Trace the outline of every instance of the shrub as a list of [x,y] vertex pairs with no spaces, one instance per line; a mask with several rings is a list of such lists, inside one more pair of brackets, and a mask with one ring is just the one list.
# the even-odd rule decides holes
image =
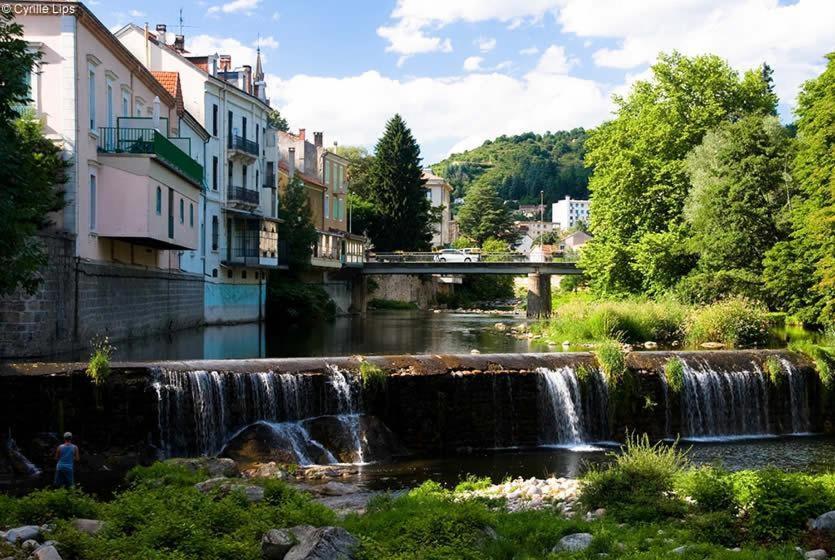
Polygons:
[[727,472],[715,467],[706,466],[686,471],[676,478],[676,490],[678,494],[688,497],[695,501],[697,508],[704,512],[724,512],[735,513],[738,508],[733,483]]
[[627,438],[623,454],[611,453],[613,463],[605,468],[593,468],[585,475],[580,497],[581,503],[589,509],[604,507],[616,518],[628,521],[649,521],[682,514],[684,507],[683,502],[673,494],[675,478],[687,463],[686,454],[680,451],[675,443],[669,447],[662,443],[650,444],[647,434],[639,437],[631,433]]
[[823,487],[812,479],[801,475],[784,473],[771,468],[756,472],[750,494],[750,503],[746,509],[748,515],[747,524],[750,535],[756,540],[764,542],[783,542],[797,536],[804,526],[807,520],[832,509]]
[[741,298],[731,298],[703,307],[694,309],[688,317],[686,322],[687,342],[691,345],[697,345],[707,342],[719,342],[731,347],[761,346],[767,343],[769,335],[770,320],[766,308],[757,302]]
[[594,354],[606,379],[608,385],[612,386],[617,384],[624,376],[627,370],[625,354],[621,345],[616,341],[607,341],[598,345],[595,349]]
[[94,500],[80,491],[73,489],[48,489],[33,492],[18,501],[16,514],[18,522],[25,524],[35,524],[39,525],[59,519],[88,518],[96,518],[98,510],[98,506]]
[[793,352],[802,354],[808,357],[813,363],[820,379],[824,387],[829,390],[835,388],[835,350],[818,345],[806,340],[802,340],[793,342],[789,345],[789,350]]
[[768,356],[764,363],[765,370],[772,384],[773,385],[777,386],[781,385],[786,375],[785,371],[782,364],[778,358],[774,356]]
[[372,309],[385,310],[415,310],[418,309],[417,303],[411,302],[383,299],[373,299],[368,303],[368,307]]
[[289,322],[308,323],[324,319],[329,320],[334,318],[337,310],[336,305],[322,286],[315,284],[307,284],[295,278],[282,274],[271,274],[268,284],[267,297],[267,319],[277,324]]
[[477,477],[474,475],[470,474],[462,481],[457,484],[454,490],[455,493],[469,492],[486,489],[492,485],[492,480],[488,477]]
[[359,369],[361,382],[364,388],[369,389],[373,389],[382,388],[385,384],[387,379],[387,375],[380,367],[365,360],[362,360]]
[[683,390],[684,382],[684,363],[679,357],[674,356],[665,363],[664,370],[664,374],[667,385],[670,391],[677,394]]
[[149,466],[136,466],[127,473],[126,480],[131,486],[137,487],[144,486],[148,487],[171,486],[191,486],[209,478],[208,472],[201,470],[196,470],[176,463],[176,459],[164,462],[156,462]]
[[693,534],[699,541],[706,542],[730,548],[736,546],[740,541],[740,524],[738,519],[732,514],[726,511],[714,511],[694,515],[688,518],[687,523]]
[[106,382],[111,370],[110,366],[112,355],[116,348],[110,344],[108,336],[94,338],[91,343],[92,351],[91,356],[86,369],[86,373],[93,381],[95,385],[100,385]]

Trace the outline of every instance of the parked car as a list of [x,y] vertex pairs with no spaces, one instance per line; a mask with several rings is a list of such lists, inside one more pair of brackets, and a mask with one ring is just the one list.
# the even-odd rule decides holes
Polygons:
[[478,262],[480,257],[477,253],[465,252],[465,250],[451,249],[444,249],[434,255],[434,262]]

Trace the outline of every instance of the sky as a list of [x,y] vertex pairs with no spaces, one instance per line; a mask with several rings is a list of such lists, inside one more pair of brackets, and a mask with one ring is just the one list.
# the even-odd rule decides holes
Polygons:
[[612,117],[612,94],[626,94],[633,81],[650,77],[649,67],[659,52],[677,50],[689,55],[713,53],[721,56],[740,72],[766,62],[773,67],[782,120],[790,123],[799,86],[825,69],[825,54],[835,49],[835,0],[143,0],[89,0],[86,5],[113,31],[129,22],[154,26],[161,22],[177,33],[180,8],[187,49],[195,54],[231,54],[233,65],[254,64],[256,47],[260,42],[271,103],[288,119],[291,129],[323,130],[325,142],[373,147],[393,113],[401,113],[420,144],[425,165],[500,135],[593,127]]

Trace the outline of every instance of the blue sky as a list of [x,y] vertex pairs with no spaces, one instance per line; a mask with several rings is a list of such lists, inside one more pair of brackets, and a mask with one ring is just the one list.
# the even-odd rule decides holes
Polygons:
[[829,0],[511,0],[178,0],[147,0],[140,4],[127,0],[97,0],[88,5],[111,29],[126,23],[167,23],[169,31],[176,30],[180,7],[183,11],[187,48],[197,54],[232,53],[234,65],[254,62],[254,46],[261,34],[270,99],[290,121],[291,127],[324,130],[326,141],[373,146],[386,121],[395,111],[403,114],[421,145],[426,163],[433,162],[454,151],[472,147],[498,135],[594,126],[609,117],[612,93],[626,93],[633,80],[647,78],[649,65],[659,51],[680,50],[689,54],[715,52],[741,71],[767,61],[774,67],[783,120],[789,120],[799,84],[823,70],[823,55],[835,45],[835,1]]

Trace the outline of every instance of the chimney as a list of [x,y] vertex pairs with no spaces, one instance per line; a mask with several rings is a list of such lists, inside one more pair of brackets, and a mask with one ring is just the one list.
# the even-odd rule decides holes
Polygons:
[[316,148],[322,148],[323,146],[323,132],[314,132],[314,144]]
[[249,65],[243,65],[244,73],[244,88],[243,88],[245,92],[251,94],[253,93],[252,88],[252,67]]
[[295,170],[295,147],[288,147],[288,168],[289,170],[288,174],[290,179],[294,178]]
[[185,51],[184,39],[184,35],[176,34],[173,46],[177,52],[182,53]]
[[231,70],[231,55],[223,54],[219,56],[219,68],[221,72],[227,72]]
[[159,40],[164,44],[167,44],[167,28],[166,24],[156,24],[155,30]]
[[218,54],[208,56],[208,69],[212,76],[216,76],[218,69]]
[[298,137],[300,138],[301,142],[304,142],[306,137],[305,130],[304,128],[300,128],[299,130]]

